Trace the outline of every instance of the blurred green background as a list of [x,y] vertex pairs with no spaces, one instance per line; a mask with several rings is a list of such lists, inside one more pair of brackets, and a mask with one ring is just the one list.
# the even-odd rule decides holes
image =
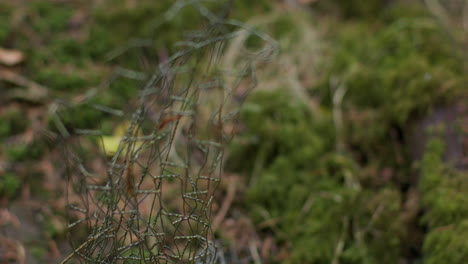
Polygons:
[[[234,0],[230,17],[244,22],[268,34],[278,42],[281,51],[274,61],[258,69],[259,85],[241,108],[240,132],[227,148],[226,181],[220,188],[220,203],[232,184],[236,185],[229,210],[215,232],[222,242],[229,263],[396,263],[459,264],[468,263],[468,91],[468,27],[468,2],[460,0],[438,1],[277,0]],[[57,130],[52,109],[62,102],[78,102],[92,88],[106,86],[106,92],[87,102],[122,109],[137,93],[144,83],[138,74],[149,70],[174,52],[174,45],[188,31],[202,27],[198,13],[189,8],[183,9],[173,18],[160,25],[161,18],[174,2],[170,0],[75,0],[36,0],[24,1],[2,0],[0,4],[0,263],[59,263],[70,250],[67,240],[64,189],[67,184],[56,138]],[[115,127],[115,119],[77,104],[59,116],[67,128],[100,128],[110,135]],[[245,40],[246,47],[254,49],[263,44],[254,38]],[[143,46],[119,56],[119,50],[129,45]],[[148,39],[152,41],[151,47],[143,47]]]

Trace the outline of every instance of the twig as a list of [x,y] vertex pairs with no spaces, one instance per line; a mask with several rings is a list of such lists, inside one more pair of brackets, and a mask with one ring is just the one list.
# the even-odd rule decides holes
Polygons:
[[330,88],[333,93],[333,118],[334,120],[337,138],[336,141],[336,145],[337,151],[341,153],[345,151],[345,147],[344,139],[343,124],[342,102],[347,90],[346,86],[338,81],[330,77]]
[[345,234],[347,233],[348,227],[348,217],[344,217],[343,220],[343,229],[338,242],[335,248],[332,264],[339,264],[339,259],[343,251],[344,246],[345,242]]
[[236,176],[228,185],[228,187],[226,197],[224,200],[220,209],[213,221],[213,229],[215,232],[225,218],[233,201],[234,200],[237,187],[237,178]]
[[256,247],[255,242],[254,240],[250,240],[249,243],[249,249],[255,264],[261,264],[262,262],[260,256],[258,252],[257,245]]
[[23,93],[18,93],[10,95],[10,97],[17,97],[33,101],[38,102],[45,100],[48,96],[48,90],[47,88],[16,73],[10,70],[0,67],[0,79],[5,81],[10,82],[19,86],[26,87],[28,90]]
[[385,206],[384,204],[380,204],[376,210],[374,212],[371,218],[371,219],[366,227],[363,232],[365,235],[372,227],[372,226],[380,215],[385,208]]

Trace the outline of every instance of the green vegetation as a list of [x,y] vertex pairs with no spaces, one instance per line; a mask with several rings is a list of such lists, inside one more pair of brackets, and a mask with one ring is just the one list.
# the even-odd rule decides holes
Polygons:
[[468,221],[464,219],[464,221],[454,224],[436,229],[428,233],[424,245],[424,249],[425,263],[429,264],[444,263],[465,263],[468,259],[468,254],[467,250],[468,245],[466,239],[462,238],[468,234]]
[[427,210],[423,219],[424,223],[428,225],[429,231],[424,243],[424,254],[426,263],[441,263],[441,261],[447,261],[451,263],[463,263],[468,260],[468,251],[466,250],[468,245],[463,237],[468,233],[468,200],[466,194],[468,191],[468,174],[465,172],[457,171],[444,162],[442,158],[445,152],[445,146],[441,139],[434,137],[429,143],[421,165],[422,169],[421,188],[423,205]]
[[[442,138],[434,137],[428,142],[420,168],[420,180],[416,181],[408,144],[408,135],[412,123],[441,105],[447,105],[466,95],[467,76],[462,54],[437,22],[422,5],[395,4],[390,1],[318,1],[309,6],[319,15],[303,19],[302,13],[294,11],[282,12],[269,0],[254,1],[235,0],[231,17],[260,23],[253,25],[277,39],[285,54],[298,53],[293,44],[302,40],[304,28],[316,21],[324,49],[307,72],[299,72],[298,80],[316,70],[317,79],[304,85],[310,98],[319,105],[315,110],[299,102],[287,92],[291,87],[284,86],[280,91],[254,93],[243,106],[241,114],[244,131],[231,145],[228,164],[229,170],[242,173],[247,178],[248,188],[240,203],[260,230],[260,235],[272,234],[276,243],[291,253],[281,258],[271,256],[272,263],[334,263],[348,264],[398,263],[407,253],[408,223],[405,219],[408,188],[415,189],[420,197],[417,208],[423,216],[415,220],[421,229],[426,229],[423,245],[416,245],[420,260],[428,264],[468,262],[468,245],[464,237],[468,236],[468,175],[451,167],[443,158],[445,147]],[[70,106],[67,102],[58,115],[67,129],[102,129],[110,136],[112,129],[111,115],[94,109],[97,104],[124,110],[131,105],[148,72],[178,48],[173,46],[185,34],[200,27],[202,22],[192,6],[185,6],[177,16],[166,21],[161,17],[174,1],[144,0],[130,8],[124,0],[105,0],[94,6],[84,6],[78,2],[34,0],[24,7],[24,14],[20,14],[12,3],[0,3],[0,47],[18,49],[26,54],[26,59],[18,67],[20,74],[46,87],[50,95],[50,102],[56,98],[75,99],[91,88],[99,88],[98,97]],[[25,113],[14,108],[0,111],[0,152],[7,163],[8,172],[0,175],[0,197],[15,198],[22,184],[13,166],[27,166],[42,159],[47,147],[41,140],[35,140],[31,143],[8,143],[9,139],[30,129]],[[41,187],[42,175],[28,167],[25,180],[34,182],[32,192],[45,199],[52,197]],[[339,89],[346,91],[339,108],[344,112],[342,119],[336,120],[333,99]],[[51,237],[62,237],[64,231],[49,223],[44,227]],[[116,67],[137,73],[133,79],[113,73]],[[47,252],[41,247],[31,247],[32,254],[42,259]],[[27,88],[0,79],[0,86],[23,90]],[[257,48],[262,44],[257,37],[247,39],[247,47]],[[52,117],[46,115],[49,130],[56,130]],[[111,195],[103,195],[98,198],[110,203],[116,198]],[[218,10],[223,7],[211,1],[208,7]],[[279,72],[265,78],[282,78]],[[337,147],[337,141],[343,141],[344,149]],[[342,128],[335,127],[338,121],[344,123]],[[108,86],[106,80],[116,77]],[[85,145],[83,152],[90,151]]]
[[[5,9],[1,8],[0,15],[0,26],[0,47],[4,39],[8,40],[7,45],[28,53],[28,58],[25,63],[25,70],[29,78],[49,88],[53,96],[68,98],[99,86],[107,79],[112,68],[117,65],[121,67],[143,73],[153,70],[143,65],[150,61],[156,62],[165,59],[163,54],[174,52],[174,44],[182,38],[183,34],[199,29],[202,25],[199,14],[192,5],[183,6],[176,17],[170,17],[167,22],[162,15],[175,3],[171,0],[157,1],[139,1],[135,7],[128,7],[125,1],[104,1],[89,10],[78,7],[78,3],[64,2],[55,2],[35,0],[27,6],[26,15],[15,25],[22,30],[11,31],[7,25],[14,19],[13,12],[3,12],[15,8],[10,4],[5,4]],[[99,102],[92,102],[112,107],[125,108],[137,89],[143,84],[142,80],[131,80],[123,76],[117,76],[117,80],[113,81],[109,87],[99,94]],[[77,127],[95,128],[102,119],[102,114],[93,110],[94,115],[88,111],[74,111],[73,115],[76,120]],[[251,16],[254,11],[249,1],[235,1],[238,6],[235,17]],[[264,10],[269,4],[265,1],[258,3],[258,10]],[[208,7],[217,10],[224,7],[211,2]],[[8,128],[1,127],[0,132]],[[119,33],[114,32],[118,28]]]
[[390,186],[376,190],[362,189],[358,180],[359,166],[348,156],[335,152],[333,120],[324,112],[314,116],[304,105],[294,103],[292,98],[282,92],[268,93],[259,92],[253,95],[243,108],[242,117],[246,127],[245,135],[240,139],[241,145],[233,144],[233,162],[240,160],[245,161],[237,167],[253,172],[250,181],[251,185],[245,202],[248,207],[254,220],[261,225],[268,223],[267,227],[275,232],[279,240],[287,244],[292,253],[284,263],[327,263],[336,258],[345,263],[394,263],[399,257],[399,234],[402,224],[396,219],[387,222],[388,217],[399,214],[401,200],[399,192]]
[[[242,120],[245,127],[243,134],[231,147],[231,168],[248,174],[250,186],[245,202],[253,219],[266,232],[273,232],[278,240],[287,245],[291,253],[280,263],[329,263],[337,259],[341,263],[397,263],[406,253],[408,220],[405,215],[410,209],[402,207],[408,197],[404,187],[415,183],[411,162],[404,139],[409,136],[410,124],[418,118],[427,115],[435,107],[446,104],[463,95],[466,81],[461,56],[434,19],[423,8],[394,6],[379,11],[385,17],[384,24],[355,19],[346,23],[330,22],[339,29],[327,35],[330,44],[327,55],[320,64],[320,73],[323,79],[311,88],[311,93],[318,94],[323,103],[319,111],[312,112],[283,92],[259,92],[253,95],[243,107]],[[431,141],[423,162],[421,186],[422,207],[427,211],[420,224],[429,226],[432,230],[425,239],[422,255],[427,263],[441,263],[450,258],[452,263],[465,263],[468,251],[462,250],[465,241],[455,236],[455,229],[461,231],[466,229],[462,223],[466,218],[468,211],[466,196],[466,176],[448,169],[446,164],[433,152],[442,147]],[[343,117],[346,152],[337,151],[332,99],[340,86],[347,91],[340,107],[346,112]],[[348,15],[355,18],[371,11],[354,6]],[[443,243],[453,244],[458,253],[449,253]]]
[[9,173],[4,173],[6,174],[0,175],[0,197],[5,197],[10,199],[14,197],[19,189],[21,185],[21,183],[17,176],[13,174]]
[[347,103],[360,110],[376,110],[383,120],[390,122],[397,122],[401,124],[410,119],[415,114],[425,114],[432,105],[443,103],[453,98],[461,93],[466,79],[463,73],[463,62],[459,55],[449,41],[443,41],[445,36],[436,20],[427,15],[411,17],[400,16],[391,20],[388,25],[379,27],[361,22],[344,24],[336,37],[336,46],[333,51],[334,55],[327,68],[328,75],[324,78],[323,91],[328,92],[328,78],[334,76],[339,76],[347,87]]
[[0,122],[0,142],[4,139],[5,139],[9,136],[15,135],[22,132],[27,128],[27,124],[22,112],[15,109],[7,109],[4,113],[0,114],[0,120],[2,120],[2,122]]
[[40,158],[40,157],[43,153],[45,149],[44,147],[45,147],[42,143],[42,142],[37,141],[30,144],[20,143],[9,146],[7,153],[8,157],[11,162],[23,162],[27,160],[35,159]]
[[16,145],[10,146],[7,153],[10,160],[13,161],[24,161],[25,158],[27,158],[29,150],[28,149],[28,144],[18,144]]
[[39,246],[35,245],[37,246],[32,246],[31,249],[30,247],[31,255],[38,259],[44,259],[44,258],[47,254],[47,248],[46,248],[43,246]]
[[11,12],[11,8],[8,6],[2,3],[0,3],[0,43],[4,41],[8,36],[10,34],[11,28],[9,25],[9,13]]

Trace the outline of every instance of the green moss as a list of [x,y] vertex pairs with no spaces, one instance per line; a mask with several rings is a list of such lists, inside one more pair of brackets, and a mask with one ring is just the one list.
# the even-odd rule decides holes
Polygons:
[[36,160],[40,159],[45,152],[46,151],[46,147],[45,142],[44,142],[37,140],[36,139],[29,147],[29,158]]
[[459,95],[462,91],[465,78],[462,72],[462,61],[444,36],[436,21],[429,18],[411,17],[404,17],[394,21],[390,25],[375,29],[367,24],[351,23],[343,27],[338,37],[335,56],[329,65],[329,74],[323,83],[324,91],[328,93],[328,76],[339,76],[348,88],[346,96],[347,103],[362,110],[366,109],[375,110],[386,120],[403,123],[416,114],[424,114],[435,104],[445,102]]
[[0,140],[19,133],[23,132],[27,127],[27,122],[28,122],[24,117],[24,113],[18,110],[14,109],[9,109],[0,115],[0,119],[4,122],[0,122]]
[[32,246],[31,248],[30,246],[30,251],[31,255],[38,259],[42,259],[46,256],[47,252],[47,248],[42,246]]
[[7,155],[9,160],[15,162],[24,161],[28,159],[35,159],[40,158],[42,154],[43,154],[45,149],[45,145],[41,142],[37,141],[34,142],[30,144],[28,144],[20,143],[22,144],[16,144],[12,145],[7,148]]
[[[321,112],[312,115],[306,107],[300,104],[283,92],[258,92],[253,95],[244,106],[241,113],[246,129],[241,138],[231,148],[234,156],[233,161],[242,160],[238,167],[252,172],[249,189],[247,193],[246,206],[250,208],[251,215],[256,223],[275,223],[270,228],[278,239],[288,245],[291,253],[284,263],[330,263],[335,257],[343,263],[394,263],[399,259],[401,222],[394,216],[399,214],[401,199],[397,189],[390,187],[380,190],[362,190],[357,180],[358,166],[350,157],[335,152],[333,122],[330,116]],[[343,249],[341,253],[335,256],[338,243],[342,243]],[[392,221],[387,220],[393,217]]]
[[384,9],[386,5],[385,1],[375,0],[366,1],[352,0],[335,0],[336,4],[339,6],[343,13],[347,17],[377,17]]
[[[310,17],[304,16],[305,13],[299,12],[295,12],[292,11],[288,12],[274,13],[270,15],[270,19],[269,23],[262,24],[255,28],[258,31],[268,35],[277,41],[282,49],[286,50],[291,48],[291,44],[296,43],[301,39],[305,25]],[[265,44],[265,40],[254,34],[248,36],[246,42],[246,46],[251,49],[256,50],[264,46]]]
[[430,192],[432,189],[436,188],[440,185],[443,178],[443,174],[445,174],[446,167],[443,162],[442,158],[445,151],[445,145],[441,139],[437,138],[432,138],[427,144],[425,153],[422,162],[421,167],[422,179],[420,184],[423,192],[426,193]]
[[443,226],[458,222],[468,218],[468,198],[465,196],[468,191],[468,174],[460,171],[456,171],[443,161],[443,155],[445,151],[445,147],[441,139],[433,138],[429,142],[421,164],[421,180],[420,185],[423,195],[423,203],[427,210],[425,217],[423,219],[430,228],[434,228]]
[[18,191],[21,186],[21,182],[16,175],[9,173],[5,173],[1,175],[0,176],[0,196],[2,197],[13,198]]
[[73,71],[69,72],[64,72],[62,69],[53,66],[44,68],[36,75],[36,79],[41,83],[52,89],[62,93],[65,95],[70,95],[70,93],[86,90],[98,84],[99,80],[95,73],[91,72],[85,72],[84,76],[80,76],[77,72]]
[[[47,87],[67,94],[88,88],[96,83],[96,72],[94,67],[89,67],[90,60],[80,40],[71,35],[70,23],[75,11],[75,5],[71,3],[53,2],[40,0],[29,3],[25,14],[23,22],[31,25],[34,34],[26,34],[24,30],[18,30],[14,32],[13,45],[27,54],[28,58],[25,62],[26,67],[25,71],[29,78]],[[102,80],[102,74],[97,77]],[[85,36],[86,32],[79,32]],[[31,43],[37,43],[37,45],[31,45]],[[53,95],[58,95],[52,91]],[[23,24],[18,26],[25,27]],[[87,28],[83,27],[83,31]]]
[[109,93],[115,95],[114,98],[110,98],[102,103],[111,106],[119,106],[127,104],[131,99],[135,97],[140,88],[143,85],[141,81],[124,78],[119,78],[109,85]]
[[429,227],[429,231],[424,241],[424,249],[425,263],[465,263],[468,259],[468,245],[463,237],[468,233],[468,198],[465,196],[468,191],[468,173],[456,170],[452,168],[444,162],[443,158],[445,151],[445,146],[441,138],[434,136],[428,143],[421,164],[421,174],[420,187],[422,194],[422,201],[426,212],[423,218],[424,223]]
[[431,12],[425,5],[418,1],[406,2],[392,1],[387,7],[382,14],[381,20],[387,23],[391,23],[401,18],[427,18],[432,16]]
[[10,135],[11,125],[7,122],[4,122],[0,123],[0,140],[1,140],[9,136]]
[[367,21],[373,23],[378,23],[381,21],[386,21],[384,22],[392,21],[401,17],[406,17],[410,16],[414,17],[419,16],[427,16],[429,11],[422,5],[420,1],[407,1],[403,2],[397,1],[391,1],[371,0],[367,1],[351,0],[332,0],[330,1],[316,1],[312,3],[312,8],[320,13],[329,16],[337,15],[341,18],[343,18],[348,21],[350,20],[357,21]]
[[91,29],[89,33],[89,37],[88,38],[83,45],[84,48],[87,53],[93,59],[102,59],[109,52],[113,49],[116,48],[114,42],[112,34],[109,30],[102,26],[94,25]]
[[72,7],[63,3],[56,3],[48,1],[32,1],[29,6],[31,13],[38,16],[38,17],[34,19],[33,27],[38,33],[45,34],[50,34],[54,32],[65,30],[68,26],[68,24],[72,15],[73,9]]
[[28,156],[28,144],[17,144],[10,146],[7,150],[7,155],[10,161],[21,161],[25,160]]
[[[95,22],[92,26],[90,35],[88,40],[85,44],[91,54],[99,56],[105,55],[131,39],[144,38],[149,38],[153,32],[151,26],[161,16],[164,9],[161,9],[162,5],[169,6],[167,1],[159,2],[142,1],[137,8],[126,8],[124,4],[118,5],[114,5],[114,8],[108,8],[108,6],[103,6],[99,9],[95,10]],[[119,34],[114,34],[113,28],[119,28]]]
[[10,15],[12,12],[11,7],[3,3],[0,3],[0,47],[7,38],[11,32],[10,19]]
[[252,35],[252,34],[248,36],[246,42],[246,47],[251,48],[249,49],[255,50],[260,49],[264,44],[264,40],[255,35]]
[[413,180],[409,177],[411,168],[409,152],[403,144],[408,130],[408,124],[413,120],[430,113],[432,109],[440,105],[448,104],[463,95],[466,78],[463,72],[463,60],[436,21],[423,11],[417,12],[417,7],[408,12],[390,8],[384,23],[370,23],[364,20],[337,24],[338,29],[331,38],[329,57],[325,57],[321,69],[322,81],[315,87],[325,107],[332,108],[332,99],[337,87],[330,87],[330,80],[336,80],[347,90],[341,106],[344,112],[344,140],[355,159],[365,166],[367,172],[361,173],[359,177],[364,188],[381,185],[379,171],[383,168],[398,168],[393,170],[392,181],[402,185],[408,184]]
[[[108,5],[103,5],[94,11],[95,17],[95,21],[90,30],[89,38],[85,44],[86,49],[93,58],[102,58],[110,52],[125,45],[131,40],[144,40],[151,42],[150,46],[159,49],[167,49],[172,50],[174,44],[182,39],[183,33],[199,29],[202,25],[203,21],[197,10],[191,5],[186,6],[179,10],[177,14],[166,22],[163,18],[164,13],[175,3],[172,1],[166,0],[164,1],[140,1],[135,8],[126,8],[125,4],[117,5],[113,4],[113,8],[109,8]],[[114,34],[114,28],[119,28],[119,34]]]
[[57,63],[64,64],[70,64],[70,63],[76,67],[82,68],[88,65],[84,65],[89,62],[89,56],[86,52],[86,49],[83,48],[83,44],[75,40],[66,37],[64,38],[58,38],[49,46],[48,51],[54,54],[54,58]]
[[[251,148],[260,154],[259,156],[265,155],[264,162],[270,162],[272,158],[268,156],[276,155],[280,156],[284,153],[292,154],[292,149],[297,150],[289,160],[296,166],[302,166],[311,161],[313,157],[324,150],[330,143],[333,139],[333,133],[326,133],[331,136],[324,141],[319,134],[322,132],[330,132],[331,128],[328,124],[324,124],[319,120],[313,120],[313,116],[308,112],[306,107],[302,105],[295,105],[290,103],[291,97],[286,94],[280,93],[256,93],[252,97],[243,107],[241,118],[249,129],[244,139],[248,141],[247,151]],[[243,163],[241,166],[248,170],[254,166],[254,160],[249,160],[247,164]],[[314,130],[310,131],[312,124],[316,124]],[[295,149],[298,145],[302,145],[304,148]],[[258,153],[249,153],[249,155],[256,156]]]
[[[39,14],[42,21],[37,25],[38,29],[43,31],[44,41],[47,49],[32,49],[21,37],[21,44],[30,48],[31,59],[27,61],[27,67],[34,80],[49,88],[54,95],[69,97],[75,94],[97,86],[105,79],[105,74],[112,64],[135,70],[142,71],[142,60],[158,58],[157,52],[168,49],[170,53],[173,44],[177,41],[181,40],[184,33],[201,28],[205,24],[200,17],[197,10],[191,5],[182,8],[176,16],[166,21],[161,21],[163,13],[175,2],[168,0],[162,1],[140,0],[135,8],[128,8],[123,1],[105,1],[92,8],[89,19],[85,20],[80,30],[81,39],[70,38],[67,28],[60,27],[63,25],[68,27],[69,11],[73,4],[57,3],[47,3],[40,1],[30,7],[30,12]],[[93,104],[99,104],[124,110],[128,105],[129,99],[134,97],[142,82],[119,78],[111,82],[109,89],[89,104],[76,107],[76,109],[67,109],[59,113],[61,119],[67,128],[97,128],[104,118],[105,114],[93,108]],[[130,49],[111,61],[107,61],[109,53],[120,48],[124,49],[133,40],[143,40],[149,46]],[[219,4],[206,3],[211,10],[219,9]],[[55,13],[57,18],[48,19]],[[31,20],[37,19],[31,16]],[[119,32],[115,33],[117,27]]]
[[277,39],[279,39],[290,35],[296,33],[297,36],[298,28],[297,30],[298,25],[295,22],[293,18],[293,14],[285,14],[283,15],[282,15],[272,23],[271,27],[272,35]]
[[426,237],[424,244],[424,263],[428,264],[449,263],[455,263],[459,264],[468,262],[468,241],[465,239],[468,235],[468,220],[465,220],[459,223],[441,227],[430,232]]
[[352,0],[332,0],[330,1],[317,1],[315,4],[313,1],[313,8],[318,11],[322,13],[330,14],[330,13],[339,15],[346,19],[371,19],[375,20],[381,16],[388,7],[387,1],[373,0],[366,1]]
[[[58,113],[58,118],[60,122],[62,122],[65,127],[70,130],[77,129],[97,129],[106,115],[105,113],[95,108],[94,108],[92,104],[84,104],[74,107],[65,109]],[[52,130],[56,131],[56,126],[55,122],[51,116],[48,126]]]
[[267,0],[261,0],[253,2],[248,0],[235,0],[237,1],[233,1],[233,5],[232,12],[231,16],[236,19],[241,20],[239,21],[244,21],[252,17],[257,16],[260,14],[265,13],[272,10],[273,8],[271,1]]

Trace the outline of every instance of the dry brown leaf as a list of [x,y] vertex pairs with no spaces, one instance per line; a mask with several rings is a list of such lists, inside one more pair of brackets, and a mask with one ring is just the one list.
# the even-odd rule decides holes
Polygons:
[[213,230],[216,230],[225,219],[228,212],[235,197],[237,186],[237,181],[238,181],[236,176],[232,176],[228,185],[227,192],[226,196],[222,204],[220,209],[217,213],[214,219],[213,224]]
[[25,57],[24,53],[20,51],[16,50],[12,50],[8,49],[0,48],[0,63],[9,66],[13,66],[18,64],[24,61]]
[[21,224],[17,216],[13,214],[9,211],[6,209],[0,209],[0,226],[6,225],[10,224],[15,227],[18,228],[22,225]]

